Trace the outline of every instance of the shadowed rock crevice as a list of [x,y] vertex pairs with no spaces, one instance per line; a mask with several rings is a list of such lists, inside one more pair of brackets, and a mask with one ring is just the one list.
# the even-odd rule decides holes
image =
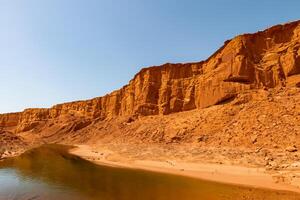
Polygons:
[[248,79],[250,78],[246,76],[238,76],[234,77],[229,77],[223,81],[226,82],[235,82],[243,84],[249,84],[252,82]]
[[232,102],[235,98],[237,95],[235,94],[228,94],[228,95],[224,97],[219,101],[215,104],[217,105],[220,105]]

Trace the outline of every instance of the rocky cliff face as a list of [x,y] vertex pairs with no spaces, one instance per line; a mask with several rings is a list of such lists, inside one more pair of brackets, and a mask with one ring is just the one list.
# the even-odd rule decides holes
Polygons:
[[127,85],[120,89],[104,96],[85,101],[80,101],[56,105],[48,109],[27,109],[19,113],[4,114],[0,115],[0,128],[15,127],[17,132],[27,131],[39,125],[41,122],[66,116],[73,117],[81,117],[87,119],[97,119],[101,120],[114,118],[120,116],[131,116],[162,115],[195,109],[199,109],[226,102],[235,98],[237,94],[246,90],[258,88],[264,88],[283,87],[291,82],[298,85],[300,81],[300,21],[296,21],[288,24],[278,25],[257,33],[240,35],[228,41],[210,57],[205,61],[195,63],[177,64],[166,64],[142,69]]

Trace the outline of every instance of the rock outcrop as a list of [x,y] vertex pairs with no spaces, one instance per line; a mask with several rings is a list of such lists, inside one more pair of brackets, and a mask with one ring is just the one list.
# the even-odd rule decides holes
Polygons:
[[228,41],[208,59],[200,62],[181,64],[166,64],[142,69],[126,86],[107,95],[89,100],[66,103],[56,105],[48,109],[27,109],[19,113],[4,114],[0,115],[0,128],[15,127],[17,132],[21,132],[30,130],[39,125],[41,122],[65,116],[104,120],[122,116],[135,116],[162,115],[195,109],[199,109],[226,102],[232,100],[241,92],[248,90],[260,88],[266,88],[283,87],[290,83],[297,85],[300,81],[300,21],[296,21],[288,24],[278,25],[257,33],[240,35]]

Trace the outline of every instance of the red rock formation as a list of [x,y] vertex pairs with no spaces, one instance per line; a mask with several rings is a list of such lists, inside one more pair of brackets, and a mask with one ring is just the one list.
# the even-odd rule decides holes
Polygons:
[[8,127],[17,126],[19,121],[20,113],[10,113],[6,114],[1,114],[0,117],[0,127]]
[[27,109],[20,113],[4,114],[0,116],[0,127],[18,126],[17,131],[27,131],[37,126],[39,122],[64,116],[72,116],[83,117],[89,119],[105,119],[119,116],[146,115],[151,115],[166,114],[211,106],[234,98],[239,92],[255,88],[270,88],[278,86],[285,86],[289,79],[293,79],[296,84],[300,81],[298,77],[295,82],[295,75],[300,75],[300,21],[296,21],[288,24],[278,25],[257,33],[240,35],[227,42],[217,51],[205,61],[196,63],[176,64],[172,64],[168,63],[160,66],[156,66],[143,69],[124,87],[107,95],[89,100],[85,101],[80,101],[56,105],[49,109]]

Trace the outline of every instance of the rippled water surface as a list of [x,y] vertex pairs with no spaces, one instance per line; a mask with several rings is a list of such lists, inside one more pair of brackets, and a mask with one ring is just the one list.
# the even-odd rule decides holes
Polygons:
[[218,200],[236,199],[238,200],[247,199],[260,200],[258,199],[271,200],[300,199],[298,195],[293,193],[256,189],[217,183],[184,177],[150,172],[146,171],[99,166],[75,156],[68,154],[67,147],[59,145],[47,145],[31,150],[18,157],[0,162],[0,200],[5,199],[24,199],[28,200],[43,199],[65,200],[70,199],[75,200],[79,199],[124,200],[179,200],[183,199]]

